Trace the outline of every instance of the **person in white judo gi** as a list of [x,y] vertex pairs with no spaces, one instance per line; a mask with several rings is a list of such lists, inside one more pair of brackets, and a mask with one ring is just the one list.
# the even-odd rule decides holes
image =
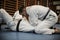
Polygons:
[[35,5],[26,7],[22,6],[19,10],[15,12],[14,16],[12,18],[4,9],[0,9],[0,14],[2,14],[2,18],[4,19],[6,23],[10,28],[12,31],[18,31],[29,32],[34,31],[35,33],[42,34],[46,34],[59,33],[60,31],[59,29],[50,29],[50,27],[52,27],[55,23],[56,25],[57,20],[58,22],[58,17],[56,13],[47,7],[46,7],[39,5]]

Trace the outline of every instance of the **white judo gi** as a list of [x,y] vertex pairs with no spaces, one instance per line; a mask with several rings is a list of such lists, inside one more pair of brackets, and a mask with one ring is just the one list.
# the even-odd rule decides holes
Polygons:
[[26,11],[29,16],[29,23],[34,27],[36,27],[34,29],[36,33],[49,34],[50,34],[54,33],[54,29],[50,29],[50,27],[54,25],[58,20],[58,15],[57,17],[56,13],[51,10],[50,11],[44,20],[43,19],[44,17],[47,13],[49,9],[50,8],[38,5],[32,5],[34,6],[26,7]]
[[26,7],[26,11],[29,16],[29,21],[26,21],[28,20],[24,17],[23,19],[21,15],[19,15],[19,11],[16,11],[13,17],[12,17],[3,9],[2,8],[0,13],[3,15],[3,19],[6,21],[7,25],[12,29],[10,30],[16,31],[16,27],[19,20],[22,19],[22,20],[19,25],[19,31],[27,32],[32,31],[34,30],[36,33],[43,34],[50,34],[54,33],[54,29],[50,29],[51,25],[52,26],[57,22],[58,18],[56,14],[56,13],[51,10],[50,11],[46,17],[44,21],[43,19],[49,9],[50,8],[42,6],[36,5],[32,6]]

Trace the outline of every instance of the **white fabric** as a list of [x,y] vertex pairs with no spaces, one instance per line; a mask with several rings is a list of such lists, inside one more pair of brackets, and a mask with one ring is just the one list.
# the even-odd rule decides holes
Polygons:
[[[58,18],[57,16],[56,13],[51,10],[45,20],[43,20],[43,17],[45,16],[49,8],[48,7],[40,6],[39,5],[29,6],[29,7],[26,7],[26,11],[29,16],[29,21],[27,21],[27,19],[24,17],[23,19],[21,15],[19,15],[19,11],[16,11],[13,17],[12,17],[4,9],[1,9],[1,14],[3,14],[3,17],[9,27],[10,26],[12,30],[16,31],[16,27],[19,19],[22,19],[22,21],[20,22],[20,24],[19,24],[19,31],[29,32],[29,31],[35,30],[35,32],[40,34],[41,33],[41,34],[51,34],[54,33],[54,30],[53,29],[48,29],[52,26],[57,22]],[[14,22],[13,19],[14,19]],[[43,21],[42,20],[43,20]]]
[[24,17],[20,23],[19,30],[19,31],[30,32],[28,31],[33,31],[34,29],[34,27],[30,25],[26,18]]
[[[8,27],[16,27],[16,25],[15,22],[13,21],[13,17],[10,15],[4,9],[0,9],[0,11],[1,13],[0,13],[2,15],[2,17],[6,23]],[[13,28],[13,30],[15,30],[15,28]],[[11,28],[12,29],[12,28]]]
[[22,19],[22,15],[19,14],[19,10],[17,10],[14,14],[13,18],[14,20],[18,20]]
[[20,19],[22,19],[22,20],[19,26],[19,31],[21,31],[28,32],[34,30],[34,26],[33,28],[24,17],[23,19],[21,15],[19,15],[19,11],[16,11],[13,17],[8,14],[4,9],[0,9],[1,14],[0,12],[0,14],[4,15],[2,16],[5,22],[7,23],[8,27],[12,28],[11,29],[11,30],[16,31],[17,24]]
[[[29,21],[31,24],[31,25],[35,27],[35,32],[38,33],[47,34],[51,34],[55,31],[52,29],[48,29],[55,24],[57,22],[58,18],[56,14],[56,13],[51,10],[50,11],[48,15],[45,20],[42,21],[43,18],[46,14],[49,9],[48,7],[41,6],[37,5],[33,5],[35,6],[26,7],[27,14],[29,15]],[[39,18],[39,19],[38,20],[38,18]]]
[[[38,23],[38,19],[39,17],[41,21],[42,19],[45,15],[47,12],[49,8],[47,7],[37,5],[33,5],[35,6],[26,7],[27,13],[29,15],[29,19],[31,24],[34,25]],[[43,14],[43,15],[42,16],[42,14]],[[33,22],[33,20],[34,20],[34,21]]]

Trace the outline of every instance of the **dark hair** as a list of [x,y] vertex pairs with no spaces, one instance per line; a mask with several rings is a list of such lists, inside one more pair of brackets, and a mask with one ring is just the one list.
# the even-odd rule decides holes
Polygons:
[[22,5],[21,7],[20,5],[19,12],[21,14],[24,8],[24,5]]

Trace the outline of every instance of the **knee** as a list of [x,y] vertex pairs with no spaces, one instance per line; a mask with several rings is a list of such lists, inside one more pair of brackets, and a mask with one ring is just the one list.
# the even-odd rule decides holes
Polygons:
[[40,29],[35,29],[35,33],[40,34],[42,33],[42,30]]
[[3,13],[5,12],[5,9],[1,8],[3,9],[0,9],[0,12]]
[[3,11],[5,9],[1,8],[0,11]]

